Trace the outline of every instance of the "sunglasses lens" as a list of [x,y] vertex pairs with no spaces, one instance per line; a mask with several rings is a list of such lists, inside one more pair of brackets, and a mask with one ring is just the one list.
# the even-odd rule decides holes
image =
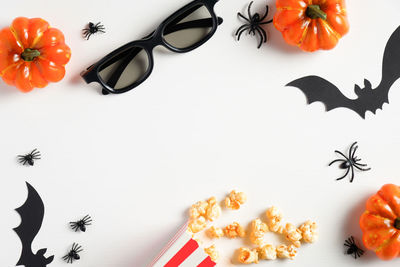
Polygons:
[[163,34],[163,38],[165,42],[174,47],[179,49],[183,49],[188,48],[202,41],[209,35],[213,28],[213,23],[212,16],[209,11],[207,7],[201,4],[191,7],[180,15],[172,18],[164,29]]
[[139,47],[133,47],[121,52],[108,60],[101,65],[98,73],[101,80],[110,87],[115,90],[119,90],[127,88],[131,86],[135,83],[143,79],[146,75],[149,69],[150,61],[148,53],[143,48]]

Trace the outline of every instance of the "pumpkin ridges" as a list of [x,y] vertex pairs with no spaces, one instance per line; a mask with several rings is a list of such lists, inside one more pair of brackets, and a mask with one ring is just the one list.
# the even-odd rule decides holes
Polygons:
[[370,212],[376,214],[378,214],[383,217],[387,218],[391,220],[395,220],[396,219],[396,215],[394,213],[392,209],[387,203],[380,195],[377,194],[372,196],[367,200],[366,209]]
[[368,231],[378,229],[391,227],[393,221],[385,217],[378,215],[380,214],[375,214],[368,211],[365,211],[362,216],[360,222],[362,226],[362,230],[364,231]]
[[385,242],[377,249],[375,251],[378,257],[385,260],[390,260],[395,258],[399,256],[400,250],[400,233],[398,230],[397,233]]
[[396,217],[396,218],[400,217],[400,187],[397,186],[392,184],[388,184],[388,185],[383,186],[381,190],[378,193],[383,200],[387,203],[392,210]]

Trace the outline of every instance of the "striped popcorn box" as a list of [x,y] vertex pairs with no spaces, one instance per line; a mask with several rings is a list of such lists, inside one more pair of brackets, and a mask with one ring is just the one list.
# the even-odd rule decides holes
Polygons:
[[185,224],[163,249],[153,262],[148,267],[193,267],[211,267],[216,265],[200,246],[196,240],[192,239],[191,235],[187,233],[187,224]]

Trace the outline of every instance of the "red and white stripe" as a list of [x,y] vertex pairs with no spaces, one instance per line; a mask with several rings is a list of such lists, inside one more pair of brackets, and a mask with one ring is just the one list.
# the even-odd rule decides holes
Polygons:
[[171,240],[164,248],[160,253],[158,257],[148,266],[151,267],[184,267],[212,267],[216,265],[211,259],[204,251],[199,245],[198,242],[191,238],[191,236],[186,232],[187,228],[187,224],[185,224]]

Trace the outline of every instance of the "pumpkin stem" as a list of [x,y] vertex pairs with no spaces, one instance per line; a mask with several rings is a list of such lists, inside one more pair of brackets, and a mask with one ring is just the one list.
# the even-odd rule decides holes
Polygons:
[[394,223],[394,227],[399,230],[400,230],[400,217],[396,219],[395,219]]
[[37,50],[28,48],[26,49],[25,49],[23,53],[21,55],[22,59],[29,62],[29,61],[33,61],[36,57],[40,56],[40,52]]
[[309,18],[314,19],[320,18],[324,20],[328,19],[327,18],[327,14],[323,11],[321,9],[319,5],[309,5],[306,10],[306,14]]

